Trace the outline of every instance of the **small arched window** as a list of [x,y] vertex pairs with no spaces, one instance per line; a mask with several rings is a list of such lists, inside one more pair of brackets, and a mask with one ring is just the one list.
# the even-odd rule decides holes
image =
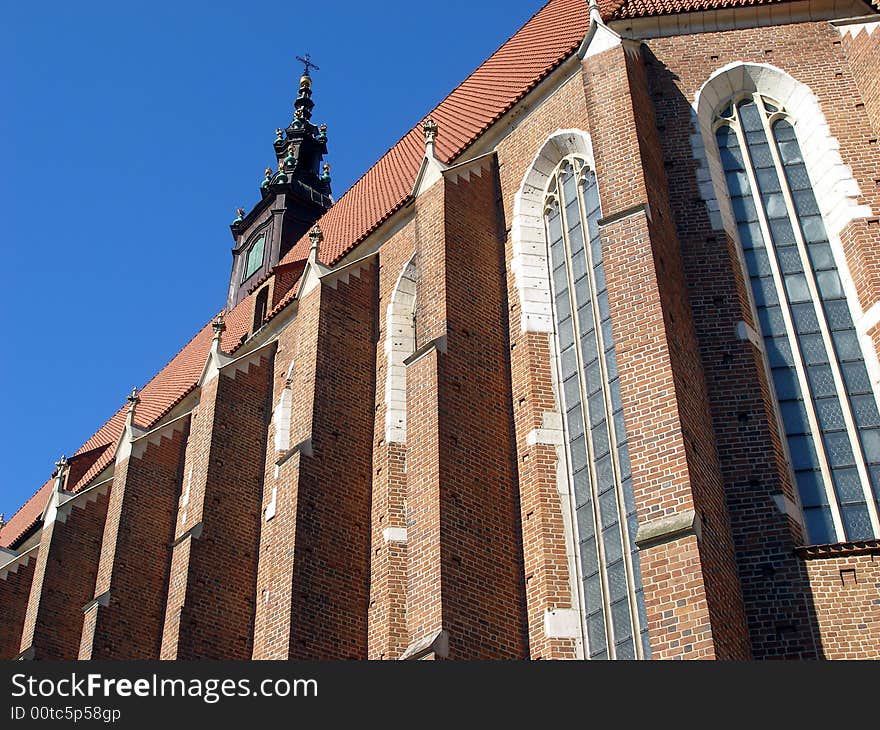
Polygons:
[[630,465],[598,223],[601,214],[596,175],[582,156],[572,156],[564,158],[550,177],[545,198],[545,223],[549,254],[558,364],[574,513],[574,528],[579,551],[579,573],[587,657],[598,659],[635,659],[650,655],[638,554],[634,543],[637,526]]
[[262,288],[257,294],[254,301],[254,306],[252,332],[255,332],[262,327],[265,321],[268,309],[269,285]]
[[713,125],[749,281],[790,464],[800,495],[808,541],[814,545],[880,537],[876,502],[880,493],[880,415],[832,248],[797,137],[796,125],[779,103],[762,94],[745,94],[732,98],[717,115]]
[[245,264],[241,282],[244,282],[260,269],[263,263],[266,237],[265,233],[260,233],[249,245],[246,251],[245,258]]

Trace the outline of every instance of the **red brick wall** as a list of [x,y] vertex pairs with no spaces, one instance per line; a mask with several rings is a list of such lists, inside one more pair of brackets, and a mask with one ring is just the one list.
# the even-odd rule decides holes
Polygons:
[[819,556],[809,556],[805,563],[811,586],[811,608],[815,612],[816,628],[821,657],[828,659],[880,659],[880,548],[875,544],[873,548],[842,551],[843,555],[835,556],[831,553]]
[[370,263],[348,279],[319,285],[300,301],[296,321],[281,337],[273,402],[277,405],[290,360],[294,362],[290,445],[310,440],[311,455],[295,454],[282,463],[275,478],[275,461],[283,454],[275,454],[272,441],[266,463],[266,487],[262,504],[268,507],[273,486],[276,490],[276,515],[262,526],[254,658],[365,658],[367,654],[367,612],[369,581],[371,463],[374,408],[376,301],[376,268]]
[[[300,454],[293,455],[276,468],[276,460],[283,456],[275,451],[275,423],[269,423],[262,504],[255,613],[253,659],[287,659],[291,628],[292,570],[296,538],[297,490]],[[314,346],[309,357],[307,343],[299,346],[299,334],[308,329],[311,322],[317,330],[319,296],[311,294],[298,304],[297,317],[279,336],[274,365],[272,407],[277,409],[290,364],[294,361],[292,413],[289,444],[293,447],[309,436],[304,424],[311,422],[310,414],[313,403],[312,387],[314,372]],[[272,520],[266,521],[262,517],[273,498],[275,492],[276,512]]]
[[413,254],[415,243],[415,226],[411,221],[379,250],[378,340],[376,344],[376,381],[371,512],[371,544],[370,593],[368,627],[368,656],[372,659],[396,659],[406,648],[409,642],[406,621],[407,547],[406,541],[385,541],[384,529],[407,529],[406,492],[407,486],[406,463],[407,445],[402,443],[387,443],[385,437],[387,359],[384,355],[387,338],[393,336],[387,330],[386,315],[397,281]]
[[[702,513],[724,513],[712,441],[705,429],[705,407],[699,362],[694,356],[675,236],[663,219],[668,215],[662,176],[655,159],[649,107],[646,111],[644,81],[623,47],[617,47],[584,61],[584,83],[604,219],[625,216],[602,226],[603,253],[632,466],[634,492],[640,524],[690,510]],[[691,536],[640,551],[652,654],[656,658],[684,657],[689,658],[743,657],[743,651],[734,638],[742,620],[734,585],[712,585],[710,574],[733,572],[723,518],[712,514],[713,534],[704,535],[703,545]],[[633,212],[633,207],[649,203],[652,221],[645,212]]]
[[[850,67],[853,78],[858,88],[866,113],[872,124],[875,141],[880,133],[880,74],[876,73],[880,65],[880,32],[875,28],[869,33],[861,29],[857,34],[845,33],[841,39],[841,46]],[[880,20],[880,16],[874,20]]]
[[639,143],[640,159],[645,171],[647,198],[652,214],[648,225],[652,241],[653,255],[667,335],[689,472],[695,505],[701,520],[701,539],[699,545],[717,656],[721,658],[749,659],[750,653],[746,632],[745,617],[724,486],[719,463],[703,368],[690,305],[679,240],[671,210],[662,149],[652,102],[643,53],[626,53],[635,125]]
[[501,141],[497,149],[506,233],[507,292],[509,317],[511,391],[513,403],[520,502],[519,520],[523,537],[523,565],[525,573],[530,657],[534,659],[571,659],[577,654],[574,639],[545,636],[545,613],[559,609],[571,609],[573,580],[569,573],[563,511],[568,510],[567,497],[560,495],[557,479],[557,454],[554,445],[528,444],[527,437],[532,430],[544,428],[544,414],[560,412],[553,388],[550,341],[550,334],[522,331],[519,295],[511,265],[513,256],[511,232],[514,198],[532,160],[542,144],[558,129],[587,129],[583,83],[577,73],[547,99],[508,136]]
[[[802,538],[799,524],[778,511],[772,498],[777,495],[795,499],[783,453],[761,355],[752,345],[738,341],[735,333],[736,321],[752,322],[744,283],[733,242],[712,229],[695,180],[696,163],[689,137],[694,132],[690,117],[694,94],[713,71],[735,61],[775,64],[809,87],[817,96],[845,163],[850,165],[866,199],[876,209],[877,192],[871,176],[878,162],[868,117],[859,103],[857,87],[841,50],[839,33],[827,23],[814,23],[649,40],[645,56],[673,212],[679,236],[692,311],[705,372],[716,439],[736,549],[752,652],[755,657],[815,657],[807,575],[792,551]],[[864,305],[875,297],[870,283],[877,246],[865,232],[872,226],[857,220],[842,235],[848,260]]]
[[35,659],[77,659],[83,624],[83,608],[93,597],[101,547],[102,536],[108,503],[107,487],[100,487],[101,493],[93,492],[89,497],[96,497],[94,502],[87,500],[85,495],[79,498],[76,505],[62,508],[67,514],[66,521],[56,520],[43,528],[34,574],[20,649]]
[[186,420],[162,436],[159,444],[148,443],[140,457],[132,456],[116,466],[94,596],[98,598],[109,591],[109,605],[98,603],[86,613],[80,655],[84,659],[158,659],[165,611],[171,552],[188,424]]
[[[27,558],[21,559],[14,571],[7,570],[6,575],[0,578],[0,659],[13,659],[19,655],[25,618],[36,561],[36,550]],[[0,558],[5,562],[9,556],[0,554]]]
[[417,201],[418,252],[420,264],[417,321],[418,345],[445,335],[446,343],[407,366],[407,487],[409,568],[407,618],[411,641],[421,640],[442,627],[449,633],[449,658],[510,658],[527,656],[526,614],[511,405],[499,192],[495,165],[464,178],[441,180]]
[[[170,584],[161,652],[161,658],[194,659],[248,659],[252,653],[256,574],[263,472],[272,367],[272,351],[251,356],[254,361],[235,371],[232,365],[203,387],[199,406],[192,416],[191,433],[187,448],[176,540],[172,558]],[[200,524],[200,534],[186,533]],[[189,482],[189,501],[182,502]]]

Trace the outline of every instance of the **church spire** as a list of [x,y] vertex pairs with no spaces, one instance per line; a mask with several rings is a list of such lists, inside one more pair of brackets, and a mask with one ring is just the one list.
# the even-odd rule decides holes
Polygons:
[[259,180],[260,200],[247,214],[239,213],[230,226],[235,242],[227,305],[228,312],[254,289],[332,204],[330,166],[323,161],[327,153],[327,124],[314,124],[312,119],[315,106],[311,73],[319,68],[308,54],[297,59],[303,63],[291,120],[285,128],[277,127],[272,144],[276,163],[266,168],[263,179]]
[[318,66],[312,62],[309,54],[298,58],[305,66],[299,81],[298,93],[295,99],[293,117],[286,129],[277,128],[274,144],[277,165],[277,172],[261,184],[261,193],[266,197],[274,185],[295,185],[298,181],[326,198],[329,206],[330,196],[330,177],[322,172],[323,156],[327,154],[327,124],[316,125],[312,123],[312,115],[315,104],[312,98],[312,86],[311,69],[318,70]]

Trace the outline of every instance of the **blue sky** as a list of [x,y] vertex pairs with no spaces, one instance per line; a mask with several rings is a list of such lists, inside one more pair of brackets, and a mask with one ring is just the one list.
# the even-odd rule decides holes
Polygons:
[[58,455],[73,453],[122,403],[133,385],[143,386],[223,304],[231,262],[229,225],[239,204],[248,209],[256,202],[263,169],[272,162],[273,129],[289,123],[301,68],[294,56],[309,51],[321,70],[314,73],[315,122],[327,122],[334,194],[338,198],[359,176],[543,4],[541,0],[444,2],[188,2],[7,3],[0,31],[0,79],[5,96],[0,121],[0,196],[6,217],[2,236],[4,271],[0,310],[3,352],[0,358],[0,509],[8,518],[48,478]]

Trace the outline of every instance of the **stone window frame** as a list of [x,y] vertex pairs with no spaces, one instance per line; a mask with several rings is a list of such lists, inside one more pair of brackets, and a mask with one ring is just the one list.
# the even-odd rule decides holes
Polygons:
[[[590,169],[595,171],[595,160],[590,134],[577,128],[556,129],[541,145],[532,160],[514,197],[511,237],[512,254],[511,267],[520,307],[522,333],[547,333],[550,355],[547,364],[552,380],[555,410],[544,414],[545,427],[527,435],[529,443],[553,443],[557,454],[556,477],[564,528],[573,605],[577,606],[580,630],[584,635],[578,638],[586,653],[585,602],[582,593],[580,560],[576,530],[571,463],[566,427],[563,422],[559,355],[552,299],[551,274],[547,235],[544,217],[548,190],[553,174],[566,158],[577,157],[582,159]],[[627,580],[631,595],[635,589],[631,565],[628,559]],[[637,630],[634,639],[638,658],[644,656]],[[558,436],[552,433],[558,426]],[[549,428],[550,421],[557,426]]]
[[[243,284],[259,272],[264,267],[269,241],[269,233],[268,226],[263,226],[254,232],[242,250],[242,272],[241,284]],[[249,273],[248,265],[251,253],[261,238],[263,241],[263,249],[261,259],[259,263],[255,269]]]
[[385,403],[385,439],[387,443],[406,443],[407,417],[406,368],[404,362],[416,349],[415,313],[417,285],[416,254],[413,254],[404,265],[393,289],[386,312],[385,342],[384,347],[386,358]]
[[[757,310],[749,282],[749,274],[715,137],[716,129],[725,122],[719,119],[721,110],[747,97],[769,98],[794,128],[826,230],[837,270],[853,320],[876,401],[880,408],[880,360],[869,335],[871,313],[863,310],[844,252],[840,233],[854,219],[871,217],[871,208],[859,202],[861,193],[850,168],[841,160],[839,141],[832,135],[817,98],[808,87],[784,71],[768,64],[734,62],[714,71],[695,94],[692,106],[692,124],[691,147],[699,166],[696,172],[701,199],[705,202],[713,230],[725,232],[735,242],[738,261],[744,280],[753,322],[758,323]],[[806,526],[784,429],[782,415],[773,384],[768,359],[759,335],[751,330],[747,336],[761,351],[784,451],[797,504],[791,516],[800,523],[806,536]],[[824,479],[838,540],[845,541],[843,526],[831,485]],[[880,536],[877,507],[869,488],[866,497],[875,536]],[[842,403],[847,397],[846,392],[837,392]],[[740,329],[752,330],[744,323],[740,323]]]

